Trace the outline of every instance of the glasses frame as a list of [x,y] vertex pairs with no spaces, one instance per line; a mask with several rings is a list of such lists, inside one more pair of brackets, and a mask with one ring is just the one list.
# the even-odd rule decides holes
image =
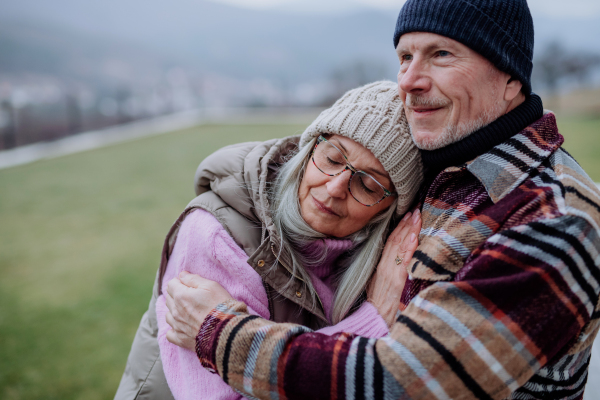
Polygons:
[[[311,158],[313,163],[318,170],[324,174],[328,176],[333,177],[339,175],[343,173],[347,170],[351,170],[351,175],[348,181],[348,190],[352,197],[359,203],[364,206],[370,207],[378,204],[386,198],[396,194],[389,190],[372,176],[364,171],[359,170],[352,166],[343,152],[336,146],[321,135],[318,138],[316,143],[311,154]],[[372,204],[366,204],[357,199],[354,195],[351,190],[351,181],[357,172],[360,172],[368,176],[372,179],[383,189],[384,193],[383,197],[378,201]],[[321,142],[326,142],[330,145],[334,147],[344,158],[346,162],[346,167],[339,172],[332,175],[325,172],[318,166],[314,158],[317,147]]]

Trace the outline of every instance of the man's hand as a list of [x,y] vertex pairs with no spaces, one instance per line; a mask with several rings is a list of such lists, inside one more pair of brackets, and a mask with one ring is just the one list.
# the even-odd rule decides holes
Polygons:
[[195,339],[204,320],[210,311],[219,304],[230,299],[230,295],[219,283],[205,279],[197,275],[182,271],[177,278],[172,279],[169,283],[165,294],[166,304],[169,310],[166,315],[166,321],[171,327],[166,336],[168,341],[178,346],[195,351]]
[[418,245],[417,238],[421,229],[422,222],[420,213],[418,209],[411,213],[407,213],[389,237],[384,248],[380,261],[367,289],[367,301],[374,305],[390,328],[395,321],[395,317],[401,305],[400,300],[408,274],[406,269]]

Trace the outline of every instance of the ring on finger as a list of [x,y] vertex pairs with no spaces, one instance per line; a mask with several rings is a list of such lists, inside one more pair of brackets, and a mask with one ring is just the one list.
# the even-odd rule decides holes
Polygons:
[[403,259],[403,257],[400,257],[397,255],[395,260],[396,264],[396,265],[400,265],[402,263]]

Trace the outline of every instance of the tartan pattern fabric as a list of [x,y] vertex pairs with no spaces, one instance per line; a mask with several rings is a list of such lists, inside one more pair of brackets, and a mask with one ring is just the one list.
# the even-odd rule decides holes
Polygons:
[[447,168],[435,177],[423,197],[422,210],[423,226],[402,298],[407,307],[399,316],[388,337],[376,340],[343,334],[327,338],[298,325],[278,324],[248,316],[244,303],[231,302],[212,312],[207,319],[217,333],[206,340],[199,336],[203,354],[227,383],[249,398],[272,399],[407,399],[411,398],[444,399],[582,399],[592,343],[600,326],[600,191],[570,155],[560,147],[564,139],[558,132],[554,115],[549,113],[513,137],[466,164]]
[[[240,314],[230,312],[223,314],[222,311],[226,311],[232,305],[236,305],[230,301],[219,305],[213,311],[210,316],[207,317],[203,323],[196,338],[196,342],[195,351],[203,367],[212,373],[216,372],[216,366],[213,361],[214,359],[214,349],[209,346],[210,341],[218,337],[224,321]],[[204,353],[208,350],[212,350],[212,353]]]

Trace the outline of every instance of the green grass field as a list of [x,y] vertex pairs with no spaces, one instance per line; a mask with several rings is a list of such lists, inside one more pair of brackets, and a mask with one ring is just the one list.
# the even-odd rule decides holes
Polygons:
[[580,164],[595,182],[600,182],[600,116],[594,117],[571,117],[557,118],[559,129],[565,138],[563,146]]
[[[164,236],[171,224],[193,196],[193,177],[197,164],[207,155],[218,148],[231,143],[285,136],[301,132],[302,125],[206,126],[0,171],[0,343],[0,399],[83,399],[87,400],[112,398],[119,382],[134,334],[142,314],[146,310]],[[565,146],[579,161],[595,181],[600,181],[600,119],[572,119],[561,119],[561,128],[567,139]]]
[[0,399],[87,399],[108,399],[113,397],[120,379],[134,334],[142,314],[146,310],[165,234],[188,202],[194,197],[193,178],[198,163],[207,155],[225,145],[242,141],[261,140],[301,133],[303,125],[272,125],[268,126],[206,126],[0,171],[0,376]]

